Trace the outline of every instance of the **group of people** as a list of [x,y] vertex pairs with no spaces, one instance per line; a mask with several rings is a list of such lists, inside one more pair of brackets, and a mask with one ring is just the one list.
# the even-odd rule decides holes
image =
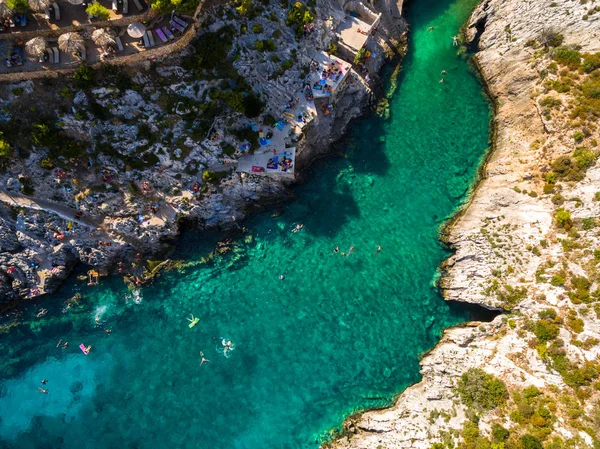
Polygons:
[[6,58],[6,63],[7,67],[19,66],[24,64],[25,60],[23,53],[19,48],[14,48],[12,52],[11,53],[10,57]]
[[[350,246],[348,251],[346,252],[341,252],[341,255],[345,257],[349,256],[353,254],[355,248],[354,246]],[[376,251],[372,254],[374,255],[379,253],[382,249],[383,248],[379,245],[378,244]],[[334,254],[339,254],[340,252],[339,246],[338,248],[336,245],[336,247],[333,251]]]
[[12,28],[14,28],[18,24],[22,26],[25,26],[27,22],[26,14],[17,14],[9,17],[0,18],[0,31],[6,32]]

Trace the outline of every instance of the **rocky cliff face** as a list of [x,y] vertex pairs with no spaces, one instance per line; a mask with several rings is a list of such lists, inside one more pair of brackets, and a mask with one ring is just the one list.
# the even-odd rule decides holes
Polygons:
[[[349,448],[450,448],[457,444],[464,448],[595,447],[599,442],[597,381],[600,332],[598,300],[598,225],[600,190],[597,119],[600,114],[595,91],[600,72],[600,29],[596,5],[592,2],[504,0],[483,1],[474,12],[466,31],[467,39],[479,45],[475,60],[496,104],[494,148],[470,204],[447,232],[447,240],[456,252],[447,262],[441,285],[445,298],[508,311],[491,322],[447,330],[439,344],[422,361],[422,381],[400,395],[394,407],[383,411],[368,412],[346,423],[346,435],[334,445]],[[499,395],[492,406],[475,408],[458,381],[474,375],[491,375],[507,387],[507,393]],[[488,395],[483,383],[475,387]]]
[[[0,125],[9,132],[15,157],[8,162],[0,156],[0,200],[4,203],[0,241],[0,305],[55,291],[78,261],[107,273],[118,272],[143,283],[143,258],[164,256],[177,236],[181,219],[193,222],[200,228],[236,229],[248,214],[267,202],[289,200],[294,177],[266,177],[234,172],[241,143],[259,139],[249,126],[261,126],[269,131],[291,97],[304,87],[304,78],[316,49],[325,50],[334,37],[334,30],[347,14],[341,1],[323,1],[315,6],[314,30],[295,40],[293,27],[285,25],[288,8],[277,3],[261,5],[259,13],[242,12],[238,15],[223,7],[204,13],[204,20],[212,24],[199,32],[201,36],[225,30],[216,40],[230,40],[221,53],[204,55],[214,63],[209,70],[197,66],[193,45],[153,66],[149,62],[141,64],[133,74],[107,66],[94,76],[101,85],[67,82],[51,87],[32,81],[0,87],[0,103],[9,113],[0,118]],[[297,149],[296,170],[299,174],[313,159],[327,155],[331,144],[343,136],[349,123],[369,107],[373,92],[362,76],[352,70],[346,83],[331,100],[332,113],[319,116],[305,128]],[[401,43],[407,27],[403,19],[385,19],[366,45],[373,55],[366,63],[374,81],[385,60],[403,52]],[[262,116],[251,120],[236,109],[223,111],[223,99],[216,99],[222,89],[231,95],[224,103],[237,107],[248,91],[261,96],[266,106]],[[256,44],[268,40],[276,47],[272,52],[258,51]],[[10,126],[19,120],[25,133]],[[22,138],[20,134],[33,134],[34,139]],[[60,146],[51,136],[60,135]],[[262,124],[268,115],[272,123]]]

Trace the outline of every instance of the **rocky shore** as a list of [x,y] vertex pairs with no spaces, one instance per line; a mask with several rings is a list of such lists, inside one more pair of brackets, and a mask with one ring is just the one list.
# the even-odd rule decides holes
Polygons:
[[[252,10],[242,1],[233,13],[220,5],[207,8],[201,16],[198,41],[178,54],[128,67],[104,66],[77,69],[73,79],[23,81],[2,87],[3,126],[0,186],[0,305],[8,306],[23,298],[34,297],[55,291],[80,261],[103,275],[119,273],[138,286],[147,281],[149,270],[144,261],[167,257],[184,221],[199,228],[240,229],[245,216],[266,204],[290,198],[290,187],[311,161],[329,153],[331,144],[343,136],[349,123],[373,105],[373,88],[383,63],[404,53],[405,20],[384,16],[365,45],[365,54],[333,96],[318,105],[332,112],[325,115],[319,112],[300,134],[287,136],[283,143],[296,146],[295,176],[261,176],[235,171],[241,145],[258,146],[258,126],[266,132],[277,132],[274,121],[302,87],[315,50],[338,52],[336,27],[348,16],[347,5],[330,0],[313,5],[310,30],[298,39],[297,24],[291,23],[288,5],[264,3]],[[376,17],[374,7],[357,2],[352,8]],[[226,42],[225,46],[212,51],[201,39]],[[278,45],[267,53],[262,47],[276,40]],[[347,59],[355,57],[342,47],[339,54]]]
[[474,11],[466,29],[466,40],[478,49],[474,59],[495,103],[494,147],[469,204],[447,231],[447,240],[456,253],[445,262],[441,287],[445,298],[506,311],[490,323],[475,323],[447,330],[439,344],[422,359],[422,381],[401,394],[392,408],[364,413],[345,422],[344,435],[334,443],[334,447],[391,449],[396,448],[574,448],[597,447],[600,438],[598,390],[600,343],[599,273],[600,171],[598,164],[598,79],[600,75],[600,22],[594,2],[485,0]]

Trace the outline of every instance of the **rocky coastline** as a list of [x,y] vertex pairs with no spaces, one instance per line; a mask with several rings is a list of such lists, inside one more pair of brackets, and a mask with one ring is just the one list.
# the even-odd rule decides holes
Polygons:
[[[274,124],[266,119],[280,114],[289,95],[302,88],[304,75],[315,49],[327,49],[339,42],[334,29],[348,14],[343,3],[321,2],[313,7],[315,28],[298,41],[294,39],[294,26],[283,26],[272,35],[290,43],[274,50],[268,60],[255,50],[258,39],[285,20],[287,7],[269,4],[258,18],[238,7],[240,17],[216,6],[201,13],[199,38],[227,32],[235,55],[209,71],[192,67],[196,62],[194,42],[178,54],[113,70],[101,65],[99,73],[76,71],[75,77],[96,76],[99,87],[78,80],[28,80],[3,87],[2,102],[9,114],[3,118],[9,134],[11,120],[20,119],[31,126],[34,141],[21,142],[17,136],[9,145],[16,156],[2,162],[4,172],[0,177],[1,220],[0,251],[0,305],[6,309],[22,299],[52,293],[65,281],[77,263],[83,263],[101,275],[122,274],[133,286],[143,284],[153,276],[145,261],[167,257],[184,223],[199,229],[240,230],[244,219],[265,204],[290,199],[290,188],[314,160],[329,155],[332,143],[342,138],[350,122],[368,110],[375,103],[371,85],[377,85],[377,74],[386,60],[397,59],[403,55],[407,25],[403,18],[382,17],[366,46],[368,56],[352,69],[347,81],[325,104],[332,111],[326,115],[320,113],[290,142],[296,146],[295,175],[265,176],[237,172],[238,147],[253,136],[249,126],[256,124],[274,132]],[[223,115],[210,111],[214,119],[201,120],[209,112],[203,104],[215,91],[219,76],[237,77],[262,97],[264,108],[262,115],[251,120],[239,113]],[[53,156],[58,146],[48,135],[56,132],[74,146],[88,147],[88,151],[72,156]],[[35,121],[37,116],[53,115],[58,107],[57,123]],[[231,33],[232,25],[241,21],[249,31]],[[274,62],[287,58],[292,68],[284,70]],[[358,2],[353,8],[362,8],[374,17],[377,11]],[[341,57],[352,58],[347,48],[340,48]],[[199,71],[210,76],[198,78]]]
[[466,28],[466,42],[477,49],[474,60],[495,105],[493,147],[468,204],[451,222],[442,235],[455,252],[444,264],[440,287],[446,300],[475,304],[504,312],[489,323],[477,322],[446,330],[439,344],[421,359],[422,380],[400,394],[393,407],[352,417],[344,424],[343,435],[332,443],[332,447],[385,449],[402,448],[596,448],[600,440],[598,382],[600,327],[598,299],[598,205],[600,186],[598,160],[598,106],[590,89],[596,86],[599,74],[600,24],[593,4],[586,2],[541,2],[484,0],[474,11]]

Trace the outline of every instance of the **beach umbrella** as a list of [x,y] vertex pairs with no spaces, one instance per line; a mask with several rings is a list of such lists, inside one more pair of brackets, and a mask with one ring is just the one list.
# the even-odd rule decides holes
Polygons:
[[45,40],[41,37],[35,37],[25,43],[25,49],[28,54],[34,57],[38,58],[42,56],[47,50],[48,46]]
[[58,43],[59,49],[65,52],[74,54],[81,51],[84,47],[84,42],[82,37],[79,33],[73,32],[69,32],[61,35],[58,39]]
[[47,10],[50,5],[50,0],[28,0],[29,5],[31,9],[32,10],[36,12],[43,12]]
[[0,17],[8,16],[12,14],[12,8],[7,4],[5,0],[0,0]]
[[141,38],[144,34],[146,30],[145,26],[139,22],[133,22],[128,26],[127,31],[127,32],[131,37],[136,38]]
[[84,0],[68,0],[69,3],[75,5],[80,5],[85,2],[84,1]]
[[110,45],[116,44],[115,35],[113,31],[108,28],[101,28],[93,31],[91,37],[95,44],[102,47]]

